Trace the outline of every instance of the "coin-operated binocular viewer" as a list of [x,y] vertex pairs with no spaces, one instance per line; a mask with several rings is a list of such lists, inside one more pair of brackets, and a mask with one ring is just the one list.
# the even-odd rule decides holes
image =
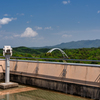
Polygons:
[[3,51],[3,56],[7,55],[12,56],[12,50],[11,46],[4,46]]
[[16,87],[18,87],[18,83],[12,82],[10,82],[10,58],[12,55],[12,50],[11,46],[4,46],[3,51],[3,55],[5,58],[5,83],[0,83],[0,88],[5,89]]
[[9,59],[10,61],[10,56],[12,56],[12,50],[11,46],[4,46],[3,51],[3,56],[5,56],[5,83],[9,83],[10,73],[9,74],[10,68],[10,63]]

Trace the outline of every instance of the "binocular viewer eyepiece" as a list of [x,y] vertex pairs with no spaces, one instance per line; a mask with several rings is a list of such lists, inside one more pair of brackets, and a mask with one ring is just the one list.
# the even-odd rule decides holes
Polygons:
[[12,50],[11,46],[4,46],[3,51],[3,56],[8,55],[12,56]]

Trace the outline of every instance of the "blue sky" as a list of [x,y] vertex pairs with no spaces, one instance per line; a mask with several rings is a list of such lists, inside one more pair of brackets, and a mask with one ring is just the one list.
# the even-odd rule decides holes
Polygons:
[[13,47],[22,46],[33,47],[50,46],[62,43],[62,42],[66,42],[82,40],[89,40],[100,39],[100,0],[0,0],[0,48],[1,48],[5,45],[10,45]]

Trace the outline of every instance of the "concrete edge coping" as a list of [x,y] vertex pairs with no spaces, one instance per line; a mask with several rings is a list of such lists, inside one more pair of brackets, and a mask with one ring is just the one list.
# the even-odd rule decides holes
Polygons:
[[[55,64],[68,65],[81,66],[96,67],[100,67],[100,65],[96,64],[89,64],[77,63],[69,63],[65,62],[67,63],[61,62],[56,62],[44,61],[37,61],[25,60],[20,60],[14,59],[10,59],[10,61],[21,62],[25,62],[36,63],[40,63],[51,64]],[[0,61],[5,61],[5,59],[0,59]]]

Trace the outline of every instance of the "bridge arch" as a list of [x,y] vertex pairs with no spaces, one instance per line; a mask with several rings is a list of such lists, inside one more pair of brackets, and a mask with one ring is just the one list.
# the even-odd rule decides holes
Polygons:
[[50,53],[54,51],[54,50],[58,50],[62,53],[63,57],[67,57],[68,58],[67,54],[62,50],[59,48],[54,48],[50,50],[46,53]]

